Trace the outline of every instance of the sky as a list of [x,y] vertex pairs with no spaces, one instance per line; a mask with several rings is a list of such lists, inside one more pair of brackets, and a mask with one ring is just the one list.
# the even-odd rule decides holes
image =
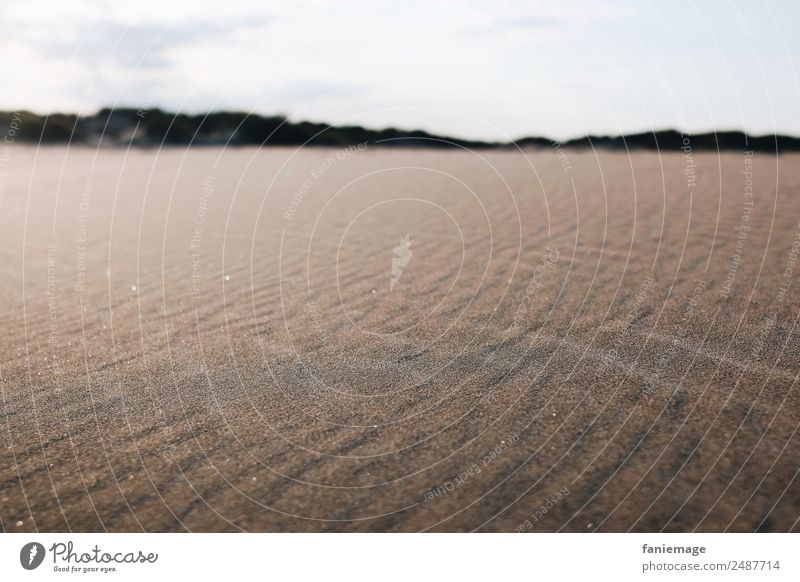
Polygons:
[[339,2],[219,0],[110,2],[98,0],[4,0],[0,6],[0,52],[4,57],[0,109],[89,113],[106,106],[158,107],[170,111],[238,110],[329,123],[426,130],[463,138],[504,140],[539,134],[562,140],[586,134],[615,134],[673,127],[687,132],[740,129],[756,134],[777,132],[800,136],[800,73],[797,69],[800,41],[795,31],[800,20],[800,1],[714,1],[580,0],[564,2],[406,0],[402,1]]

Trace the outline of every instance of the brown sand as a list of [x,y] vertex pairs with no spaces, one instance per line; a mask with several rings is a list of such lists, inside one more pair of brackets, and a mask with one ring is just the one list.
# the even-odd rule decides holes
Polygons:
[[[800,504],[796,320],[800,298],[788,270],[800,216],[800,157],[583,152],[482,152],[208,149],[149,151],[13,147],[0,203],[1,295],[0,517],[5,531],[329,531],[692,531],[786,531],[799,528]],[[408,233],[411,255],[390,293],[393,251]],[[752,198],[745,190],[752,169]]]

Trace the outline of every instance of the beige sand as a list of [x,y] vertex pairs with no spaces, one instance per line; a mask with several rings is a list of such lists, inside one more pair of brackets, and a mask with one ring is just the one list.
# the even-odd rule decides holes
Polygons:
[[569,152],[471,152],[208,149],[149,151],[13,147],[2,194],[0,225],[1,312],[0,518],[5,531],[331,531],[707,531],[798,530],[800,507],[796,320],[800,300],[791,269],[800,213],[800,173],[796,156]]

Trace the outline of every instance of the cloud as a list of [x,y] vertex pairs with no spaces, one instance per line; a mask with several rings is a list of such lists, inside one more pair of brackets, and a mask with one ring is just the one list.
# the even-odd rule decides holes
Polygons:
[[483,19],[461,29],[471,35],[516,35],[520,36],[532,34],[545,35],[547,40],[572,40],[570,31],[577,26],[596,25],[620,18],[631,18],[638,13],[635,9],[618,7],[612,8],[591,3],[587,4],[570,5],[569,7],[547,6],[542,5],[516,13],[511,10],[504,14],[498,13],[495,18]]
[[231,40],[239,31],[262,28],[272,22],[272,16],[247,16],[235,20],[206,22],[198,21],[181,23],[176,25],[138,24],[130,26],[115,22],[76,23],[69,34],[52,40],[47,47],[34,40],[34,44],[41,52],[43,58],[76,60],[81,64],[93,68],[105,62],[127,69],[157,69],[168,67],[171,61],[170,52],[177,48],[203,44],[207,42]]
[[497,27],[530,30],[556,28],[563,26],[567,22],[567,18],[552,16],[524,16],[516,18],[504,19],[496,23]]

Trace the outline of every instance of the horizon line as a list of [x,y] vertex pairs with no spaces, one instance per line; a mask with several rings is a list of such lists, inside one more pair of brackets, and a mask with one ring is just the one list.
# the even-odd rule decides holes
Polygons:
[[[475,139],[438,134],[426,129],[407,129],[396,126],[373,127],[362,125],[345,124],[335,125],[325,122],[292,119],[290,115],[281,113],[267,114],[234,109],[218,109],[195,113],[172,111],[158,107],[136,107],[127,105],[122,107],[101,107],[93,113],[81,113],[61,111],[38,113],[32,110],[21,108],[0,111],[0,119],[22,121],[24,115],[42,119],[42,138],[50,118],[64,117],[74,120],[73,131],[69,137],[74,138],[80,122],[115,115],[138,117],[136,128],[145,123],[147,118],[162,115],[174,121],[180,119],[200,120],[196,129],[198,133],[208,119],[217,116],[235,116],[242,117],[236,125],[231,124],[226,128],[233,132],[230,136],[231,140],[248,120],[280,122],[260,145],[333,145],[329,143],[269,143],[269,139],[278,129],[285,128],[293,129],[302,126],[312,126],[319,130],[309,141],[330,130],[334,133],[359,132],[373,134],[394,133],[393,138],[376,140],[372,143],[386,142],[395,139],[430,140],[453,146],[466,145],[485,148],[495,148],[536,145],[558,147],[583,146],[614,147],[631,145],[633,149],[660,149],[659,138],[663,141],[663,149],[675,149],[674,137],[679,135],[690,149],[711,149],[708,143],[696,144],[692,142],[697,139],[715,138],[717,149],[731,149],[730,139],[743,140],[746,147],[752,140],[754,148],[764,151],[765,141],[774,141],[776,152],[785,149],[792,151],[800,151],[800,136],[775,132],[771,133],[750,133],[743,129],[715,129],[696,131],[668,127],[629,131],[622,133],[590,133],[562,139],[546,135],[523,135],[517,138],[503,141],[499,140]],[[115,139],[109,132],[94,134],[99,139]],[[66,135],[61,138],[50,136],[45,141],[67,141]],[[19,140],[32,141],[32,136],[21,133]],[[204,142],[197,143],[192,139],[186,145],[212,145]],[[252,145],[258,141],[251,137],[245,144]],[[649,138],[653,138],[653,144],[641,142]],[[103,129],[109,128],[107,122]],[[719,143],[720,136],[724,143]]]

